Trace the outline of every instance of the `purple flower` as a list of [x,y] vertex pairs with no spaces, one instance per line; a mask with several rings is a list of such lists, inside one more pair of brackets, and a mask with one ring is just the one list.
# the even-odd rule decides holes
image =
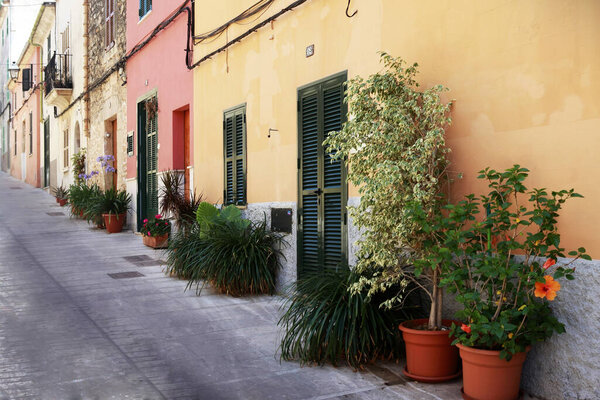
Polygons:
[[111,173],[116,171],[116,169],[110,166],[106,166],[105,170],[108,174],[109,172]]
[[97,157],[96,161],[99,162],[100,162],[104,159],[102,158],[104,157],[101,156]]

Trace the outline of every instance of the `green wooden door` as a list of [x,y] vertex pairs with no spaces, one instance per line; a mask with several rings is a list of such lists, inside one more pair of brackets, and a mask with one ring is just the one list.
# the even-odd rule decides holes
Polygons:
[[346,118],[347,109],[343,101],[346,74],[344,73],[300,89],[298,93],[299,171],[298,177],[299,187],[298,260],[298,277],[301,278],[307,274],[320,272],[326,269],[335,269],[345,266],[347,243],[347,218],[346,214],[347,190],[345,165],[339,161],[332,162],[330,155],[322,144],[329,132],[339,130]]
[[143,224],[142,220],[158,213],[158,197],[157,154],[158,135],[157,128],[157,117],[156,112],[152,118],[148,118],[146,112],[146,101],[138,103],[138,209],[138,231]]

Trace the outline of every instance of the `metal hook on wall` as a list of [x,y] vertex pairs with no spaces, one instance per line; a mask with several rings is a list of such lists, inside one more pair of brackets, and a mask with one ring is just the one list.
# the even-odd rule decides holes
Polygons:
[[348,0],[348,2],[346,10],[346,15],[348,18],[352,18],[353,17],[357,14],[358,10],[356,10],[351,14],[349,14],[349,9],[351,1],[352,0]]

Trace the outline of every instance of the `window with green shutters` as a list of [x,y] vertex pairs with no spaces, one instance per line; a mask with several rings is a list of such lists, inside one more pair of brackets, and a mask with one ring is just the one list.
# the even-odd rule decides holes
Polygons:
[[247,180],[246,179],[246,109],[245,105],[224,112],[223,126],[224,142],[224,192],[223,194],[224,204],[228,204],[243,205],[247,204],[246,189]]
[[146,15],[146,14],[152,10],[152,0],[140,0],[139,3],[139,15],[140,19]]
[[347,217],[346,210],[347,198],[346,167],[341,161],[332,161],[331,155],[322,144],[329,132],[340,130],[347,114],[347,108],[343,101],[346,72],[298,89],[298,124],[299,146],[298,152],[299,214],[298,241],[298,276],[303,277],[310,273],[317,273],[327,269],[338,269],[346,264],[347,233]]

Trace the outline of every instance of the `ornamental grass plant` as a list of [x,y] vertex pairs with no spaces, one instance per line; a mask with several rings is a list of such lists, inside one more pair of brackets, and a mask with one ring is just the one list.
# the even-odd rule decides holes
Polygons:
[[337,271],[329,270],[299,280],[282,306],[285,311],[278,323],[284,332],[280,345],[281,358],[285,360],[299,360],[303,363],[314,363],[320,365],[328,362],[334,365],[344,362],[356,369],[378,359],[399,358],[400,334],[397,328],[399,322],[416,317],[423,312],[419,301],[414,296],[401,307],[386,308],[381,305],[388,298],[383,294],[367,295],[366,290],[352,293],[349,289],[361,279],[361,275],[349,269],[341,269]]
[[522,352],[530,345],[548,339],[555,333],[564,333],[564,325],[554,316],[550,303],[560,296],[560,278],[574,279],[575,268],[571,265],[578,259],[591,260],[584,247],[565,253],[557,227],[559,212],[567,200],[581,196],[572,190],[549,191],[543,188],[526,189],[525,182],[529,171],[517,165],[502,172],[487,168],[480,172],[479,178],[488,181],[489,193],[480,196],[468,195],[460,202],[448,205],[443,213],[434,221],[425,218],[420,207],[414,208],[412,215],[424,230],[434,232],[431,240],[425,243],[426,254],[417,264],[417,270],[424,271],[435,265],[441,267],[445,273],[440,283],[455,295],[462,308],[455,316],[464,322],[461,326],[453,325],[452,332],[456,343],[475,348],[500,351],[500,358],[510,359],[514,354]]
[[[197,218],[205,223],[196,222],[191,228],[181,231],[170,241],[167,260],[167,273],[189,280],[186,290],[193,287],[199,295],[205,284],[210,284],[219,292],[237,296],[263,294],[271,294],[275,292],[276,275],[280,267],[282,239],[281,235],[269,231],[265,222],[253,223],[242,218],[239,210],[234,206],[229,206],[220,211],[211,205],[207,205],[214,208],[207,220],[202,217]],[[198,210],[208,208],[206,204]]]

